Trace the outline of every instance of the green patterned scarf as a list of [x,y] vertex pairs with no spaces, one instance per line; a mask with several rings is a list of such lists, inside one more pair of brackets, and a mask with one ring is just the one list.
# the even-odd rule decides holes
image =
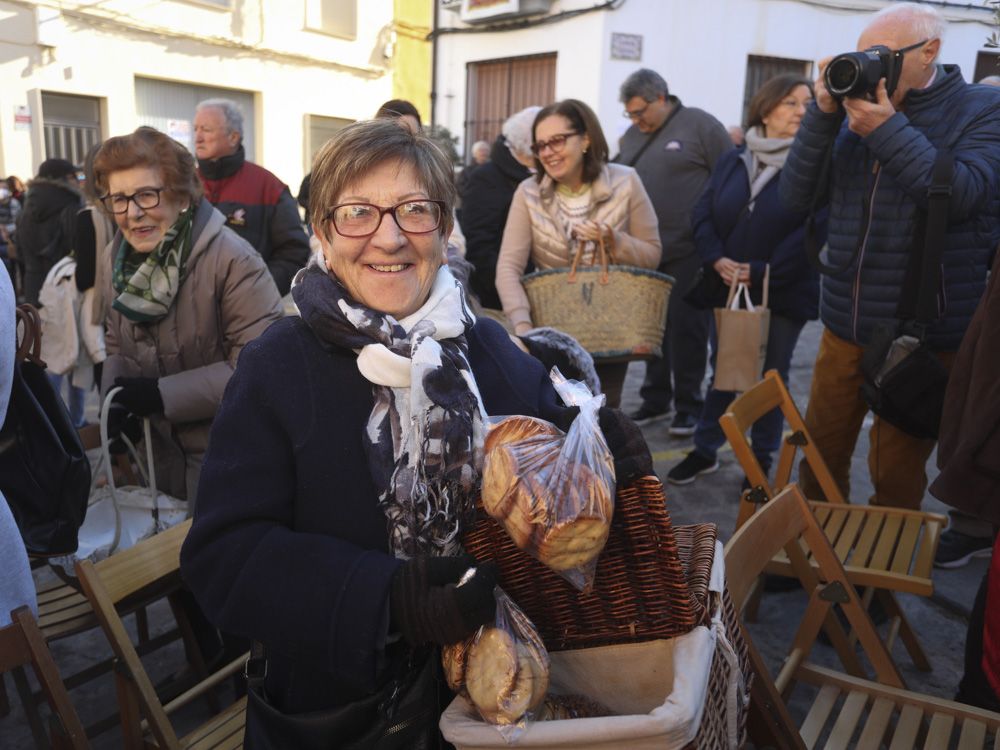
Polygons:
[[185,274],[185,267],[192,248],[192,232],[194,211],[193,207],[183,210],[156,248],[148,253],[139,253],[124,239],[115,256],[112,283],[117,296],[111,306],[134,322],[149,322],[161,319],[168,313]]

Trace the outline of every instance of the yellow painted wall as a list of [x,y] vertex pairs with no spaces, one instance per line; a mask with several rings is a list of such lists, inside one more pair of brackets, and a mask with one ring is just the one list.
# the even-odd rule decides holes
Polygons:
[[431,60],[432,44],[425,39],[431,30],[434,0],[394,0],[394,27],[396,34],[396,44],[392,60],[392,85],[393,97],[411,101],[418,109],[424,124],[430,124]]

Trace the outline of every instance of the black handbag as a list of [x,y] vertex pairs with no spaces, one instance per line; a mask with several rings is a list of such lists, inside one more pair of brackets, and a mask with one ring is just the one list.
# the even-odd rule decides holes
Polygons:
[[940,276],[954,163],[951,153],[941,148],[934,165],[931,185],[928,191],[928,211],[919,222],[897,310],[897,323],[877,325],[870,342],[863,352],[861,367],[864,379],[861,389],[862,397],[877,416],[916,438],[937,439],[949,372],[925,342],[927,326],[938,316],[936,299]]
[[440,746],[440,735],[437,727],[440,713],[436,650],[432,649],[400,660],[395,674],[379,689],[369,696],[332,709],[294,714],[283,713],[271,703],[264,688],[267,666],[263,645],[254,641],[245,672],[248,684],[244,750],[437,750]]
[[17,311],[18,326],[23,328],[23,339],[17,350],[8,412],[0,432],[0,488],[10,507],[28,553],[37,556],[65,555],[76,551],[78,532],[86,513],[91,481],[91,467],[67,408],[60,396],[53,388],[44,372],[45,364],[40,358],[41,326],[37,310],[29,304],[21,304]]
[[709,310],[725,306],[729,291],[729,287],[718,273],[708,264],[703,264],[698,270],[688,289],[683,295],[683,300],[688,304],[698,309]]

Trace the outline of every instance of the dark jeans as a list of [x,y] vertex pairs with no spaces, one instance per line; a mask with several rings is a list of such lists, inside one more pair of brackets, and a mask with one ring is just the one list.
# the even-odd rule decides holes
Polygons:
[[606,406],[613,408],[619,408],[625,379],[627,373],[628,363],[599,363],[595,363],[595,369],[601,384],[602,391],[606,398]]
[[703,403],[702,384],[705,374],[711,311],[695,308],[684,301],[683,296],[689,289],[701,264],[700,256],[695,254],[685,258],[669,262],[659,269],[675,278],[668,305],[667,323],[662,344],[663,358],[647,362],[644,382],[640,390],[640,395],[645,406],[657,412],[669,411],[672,400],[676,413],[697,416],[701,411]]
[[[707,459],[714,460],[718,450],[725,442],[726,438],[718,421],[735,397],[736,393],[709,388],[693,438],[695,451]],[[787,383],[792,355],[805,322],[790,319],[772,313],[763,371],[775,368]],[[783,423],[783,417],[780,410],[776,408],[753,424],[751,431],[752,450],[766,473],[770,469],[774,453],[780,448]],[[711,333],[712,355],[712,366],[714,373],[717,342],[717,334],[713,323]]]

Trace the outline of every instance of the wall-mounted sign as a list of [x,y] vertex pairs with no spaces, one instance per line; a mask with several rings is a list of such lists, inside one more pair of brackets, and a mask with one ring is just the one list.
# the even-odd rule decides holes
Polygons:
[[180,143],[190,150],[193,150],[192,133],[192,124],[190,120],[182,119],[167,119],[167,135]]
[[642,45],[643,39],[642,35],[622,33],[611,33],[611,59],[622,60],[641,61],[642,57]]
[[18,105],[14,107],[14,130],[31,130],[32,116],[29,107],[24,105]]

